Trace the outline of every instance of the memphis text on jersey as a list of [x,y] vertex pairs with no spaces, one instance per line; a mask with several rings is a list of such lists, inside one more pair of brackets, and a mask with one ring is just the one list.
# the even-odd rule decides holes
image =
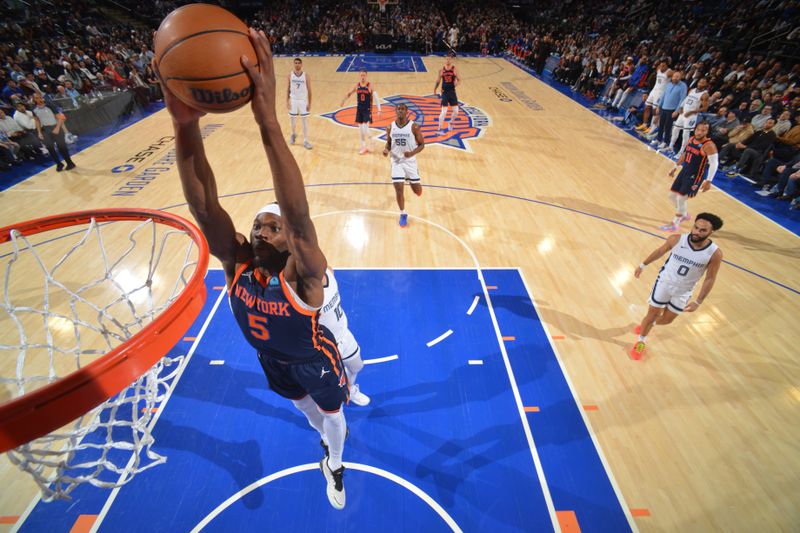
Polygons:
[[707,265],[707,263],[698,263],[692,260],[679,255],[673,252],[672,257],[677,261],[686,264],[690,266],[701,268],[705,268]]
[[277,316],[290,316],[289,309],[289,303],[283,302],[268,302],[252,294],[239,284],[234,286],[234,296],[243,302],[249,308],[256,308],[260,313]]

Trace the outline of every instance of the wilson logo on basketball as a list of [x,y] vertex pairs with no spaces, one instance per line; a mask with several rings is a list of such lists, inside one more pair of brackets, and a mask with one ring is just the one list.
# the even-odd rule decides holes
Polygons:
[[[394,95],[382,99],[382,112],[379,116],[374,105],[371,128],[383,132],[379,138],[385,140],[385,128],[396,119],[395,106],[402,103],[408,106],[408,117],[419,125],[426,144],[437,144],[456,149],[471,151],[467,141],[480,137],[491,123],[489,117],[480,109],[460,102],[460,111],[452,125],[452,129],[448,129],[451,113],[449,109],[444,125],[445,131],[438,134],[438,121],[441,109],[441,99],[434,95],[423,96],[409,95]],[[341,109],[321,115],[343,126],[356,127],[356,106]]]
[[190,92],[193,99],[195,101],[202,104],[224,104],[238,100],[242,98],[249,98],[251,91],[251,87],[244,87],[240,92],[233,91],[227,88],[221,91],[213,91],[204,89],[190,88]]

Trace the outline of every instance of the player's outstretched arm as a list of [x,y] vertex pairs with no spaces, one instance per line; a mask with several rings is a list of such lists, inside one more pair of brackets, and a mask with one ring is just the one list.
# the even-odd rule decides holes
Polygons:
[[351,95],[357,90],[358,84],[356,84],[346,95],[341,102],[340,107],[344,105]]
[[635,278],[639,278],[642,272],[646,266],[655,261],[671,250],[678,242],[681,236],[676,234],[668,237],[664,244],[655,250],[635,269],[634,276]]
[[[235,270],[237,254],[241,245],[230,216],[221,206],[219,202],[215,177],[206,157],[198,120],[205,114],[192,108],[179,100],[169,89],[166,84],[161,83],[165,104],[171,116],[175,133],[176,155],[178,169],[183,191],[191,212],[209,243],[210,252],[222,262],[228,281],[232,280]],[[153,61],[154,71],[158,74],[157,63]]]
[[710,259],[705,275],[705,278],[698,296],[694,301],[689,303],[685,308],[685,311],[690,312],[695,311],[702,303],[709,294],[714,286],[717,274],[722,263],[722,253],[720,249],[717,249]]
[[[252,80],[254,85],[251,107],[256,121],[260,129],[263,144],[268,159],[277,201],[280,207],[286,232],[289,250],[292,255],[297,275],[302,280],[313,279],[320,282],[325,272],[326,260],[318,245],[315,229],[309,213],[309,209],[301,173],[297,163],[287,145],[278,122],[275,101],[275,75],[271,49],[265,34],[251,29],[250,37],[256,51],[260,68],[256,68],[244,55],[241,61]],[[293,276],[294,272],[287,272],[287,276]],[[317,303],[306,301],[312,305]]]

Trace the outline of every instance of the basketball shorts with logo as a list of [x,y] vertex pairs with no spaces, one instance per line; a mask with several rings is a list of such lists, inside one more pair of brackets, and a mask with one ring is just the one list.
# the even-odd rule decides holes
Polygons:
[[356,116],[355,122],[360,124],[363,123],[372,123],[372,112],[371,108],[366,108],[357,107]]
[[700,190],[700,186],[705,180],[704,176],[699,179],[698,180],[696,175],[691,174],[691,172],[686,172],[682,169],[675,179],[671,187],[671,191],[690,198],[695,197]]
[[455,89],[449,90],[443,90],[441,102],[441,106],[458,106],[458,100]]
[[681,128],[685,130],[693,130],[695,127],[697,122],[698,114],[696,113],[688,117],[682,114],[678,117],[674,124],[674,126]]
[[651,91],[645,103],[649,106],[655,107],[660,99],[663,95],[665,91]]
[[399,159],[392,157],[391,168],[391,178],[394,183],[401,183],[405,182],[414,183],[420,183],[420,178],[415,158],[409,159],[405,158]]
[[681,314],[692,296],[692,289],[678,286],[671,284],[657,278],[655,282],[648,302],[650,306],[660,308],[666,308],[677,314]]
[[309,116],[308,107],[308,101],[299,99],[290,99],[290,107],[289,114],[292,116]]
[[279,360],[259,352],[258,357],[267,379],[270,389],[282,397],[292,400],[299,400],[309,395],[321,410],[334,412],[340,409],[341,405],[349,400],[349,389],[346,375],[341,358],[335,353],[335,362],[322,355],[307,362],[291,362]]

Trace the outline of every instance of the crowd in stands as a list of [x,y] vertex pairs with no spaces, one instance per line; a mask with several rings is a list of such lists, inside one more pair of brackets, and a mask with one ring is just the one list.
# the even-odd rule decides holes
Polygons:
[[[638,123],[637,131],[664,152],[679,156],[687,139],[671,122],[679,115],[687,94],[694,89],[708,91],[708,101],[700,108],[699,119],[709,122],[711,138],[720,151],[720,162],[727,178],[743,176],[752,182],[758,194],[791,201],[791,208],[800,208],[800,64],[735,48],[735,42],[749,44],[760,35],[783,35],[788,42],[800,39],[800,2],[775,0],[735,0],[700,2],[675,0],[666,12],[662,3],[643,0],[630,4],[574,0],[568,3],[544,0],[525,34],[516,36],[510,44],[511,53],[541,74],[544,62],[553,52],[559,59],[553,70],[555,80],[570,86],[574,91],[596,103],[595,107],[621,112],[624,119]],[[659,69],[669,74],[666,90],[648,104],[648,94],[654,87]]]
[[[603,107],[624,112],[624,118],[640,122],[637,129],[662,150],[679,152],[686,141],[673,135],[672,117],[689,91],[703,87],[709,93],[699,118],[710,123],[710,137],[719,148],[723,170],[730,176],[744,175],[758,186],[758,193],[798,202],[800,162],[800,63],[748,51],[746,44],[761,35],[781,35],[788,43],[800,41],[800,3],[796,0],[674,0],[667,6],[654,0],[626,2],[598,2],[594,0],[540,0],[517,11],[499,0],[403,0],[388,3],[383,10],[365,0],[343,3],[332,0],[274,0],[243,14],[249,24],[266,32],[276,53],[292,54],[306,52],[350,53],[372,50],[377,39],[391,37],[395,48],[427,53],[448,51],[508,54],[540,74],[551,64],[554,78]],[[0,26],[0,55],[4,60],[0,75],[0,136],[0,166],[15,157],[35,157],[35,139],[44,140],[53,159],[63,127],[52,137],[23,128],[25,143],[9,121],[32,111],[36,120],[37,99],[56,112],[75,108],[110,91],[132,90],[141,104],[160,97],[157,80],[149,65],[152,57],[150,31],[111,23],[86,0],[65,0],[56,5],[33,3],[21,19],[10,17]],[[138,13],[151,29],[171,10],[186,2],[171,0],[119,0],[114,4]],[[670,96],[646,103],[659,69],[668,73]],[[8,149],[8,142],[18,143],[20,148]]]
[[25,161],[50,156],[60,170],[74,168],[67,145],[76,138],[69,131],[69,124],[65,113],[119,91],[131,91],[137,103],[142,106],[160,98],[160,89],[150,65],[152,36],[150,32],[111,22],[87,2],[79,0],[54,3],[34,2],[10,13],[0,27],[0,171]]

